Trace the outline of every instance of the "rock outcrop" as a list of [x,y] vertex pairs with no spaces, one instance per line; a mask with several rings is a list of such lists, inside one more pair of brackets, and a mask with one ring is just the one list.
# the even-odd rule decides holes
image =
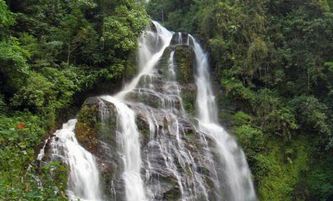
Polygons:
[[[196,197],[187,199],[203,200],[207,199],[214,200],[214,193],[207,195],[214,186],[215,173],[211,171],[210,166],[212,162],[207,150],[207,141],[196,128],[194,121],[189,115],[195,113],[196,88],[193,71],[195,63],[195,55],[191,46],[185,44],[188,39],[188,34],[180,34],[172,39],[172,43],[165,51],[153,75],[142,77],[136,89],[126,95],[127,105],[136,113],[136,124],[140,134],[141,154],[143,161],[142,174],[148,190],[147,194],[155,200],[166,201],[177,201],[188,191],[196,191]],[[119,193],[124,191],[124,185],[121,174],[123,169],[124,161],[119,149],[121,145],[118,141],[120,133],[118,126],[118,112],[115,105],[98,97],[93,97],[86,100],[79,113],[75,131],[78,140],[82,146],[95,155],[101,172],[105,195],[109,199],[121,200],[125,196]]]

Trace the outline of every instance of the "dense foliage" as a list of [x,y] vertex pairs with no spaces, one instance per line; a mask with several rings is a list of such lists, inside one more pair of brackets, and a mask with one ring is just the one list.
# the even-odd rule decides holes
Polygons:
[[332,1],[319,0],[187,0],[151,0],[148,6],[148,11],[154,19],[162,21],[169,29],[194,33],[202,42],[210,54],[212,69],[216,73],[217,89],[222,89],[223,95],[220,99],[221,117],[227,124],[230,131],[236,135],[240,143],[244,147],[253,173],[259,196],[261,200],[280,201],[303,200],[316,201],[328,201],[333,199],[332,155],[333,109],[333,12]]
[[[332,158],[333,136],[333,2],[329,0],[151,0],[147,8],[153,19],[160,21],[170,29],[192,33],[198,37],[209,52],[212,69],[215,73],[216,90],[223,90],[220,98],[221,118],[231,132],[235,134],[246,153],[252,170],[260,199],[274,201],[326,201],[333,200],[333,162]],[[117,83],[126,76],[131,76],[135,71],[133,66],[137,37],[148,22],[148,17],[139,1],[131,0],[54,0],[0,0],[0,200],[65,200],[66,176],[67,170],[62,164],[54,163],[39,167],[35,160],[40,144],[50,130],[56,128],[56,122],[74,106],[79,96],[104,83]]]
[[92,88],[98,87],[102,82],[117,83],[125,76],[134,72],[132,55],[136,48],[138,36],[148,22],[148,18],[143,6],[134,0],[118,0],[114,1],[92,0],[59,0],[55,1],[43,0],[0,0],[0,162],[0,200],[66,200],[65,190],[67,181],[66,169],[62,164],[54,163],[39,167],[35,160],[39,151],[39,147],[48,131],[56,127],[56,122],[65,114],[73,115],[69,110],[73,105],[80,95]]

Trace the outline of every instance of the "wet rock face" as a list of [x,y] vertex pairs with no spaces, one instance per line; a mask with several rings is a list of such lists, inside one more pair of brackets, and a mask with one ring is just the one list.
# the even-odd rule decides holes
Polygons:
[[[197,90],[196,85],[194,80],[195,58],[195,54],[192,47],[189,45],[176,43],[179,39],[179,34],[175,34],[172,40],[175,44],[169,46],[164,52],[162,57],[158,64],[157,70],[157,74],[155,78],[150,78],[156,90],[163,94],[167,94],[171,90],[175,90],[163,86],[165,83],[164,79],[169,80],[175,80],[178,84],[181,99],[173,100],[179,106],[182,104],[186,112],[192,115],[196,114],[195,113],[196,95]],[[159,101],[154,101],[159,97],[154,97],[150,95],[145,103],[149,103],[153,101],[154,104],[159,103]],[[187,34],[182,34],[182,40],[186,41],[188,36]],[[174,72],[170,71],[170,63],[172,62],[174,66]],[[162,104],[158,104],[159,107]],[[180,107],[177,108],[180,109]]]
[[174,56],[173,58],[176,81],[180,83],[181,85],[194,83],[194,77],[193,73],[195,68],[195,54],[192,47],[189,46],[185,44],[180,44],[182,45],[172,45],[167,48],[166,49],[159,63],[158,71],[161,76],[161,77],[169,79],[173,77],[170,73],[169,67],[170,61],[170,55],[173,54]]
[[124,187],[121,177],[122,167],[122,162],[117,153],[117,140],[116,136],[117,118],[117,111],[113,105],[104,101],[98,97],[91,97],[86,100],[78,115],[75,131],[77,139],[81,145],[95,156],[101,175],[102,186],[105,187],[103,191],[107,199],[114,199],[119,196],[119,200],[123,197]]
[[[162,57],[156,67],[153,75],[142,76],[137,88],[126,96],[127,101],[140,102],[155,108],[161,108],[171,104],[178,110],[181,110],[181,105],[184,104],[185,109],[189,114],[194,114],[196,95],[196,86],[194,82],[195,55],[192,47],[184,44],[176,44],[168,47],[164,52]],[[173,92],[177,90],[180,92],[180,97],[174,96]],[[172,70],[170,67],[171,63],[174,65]],[[175,88],[174,82],[176,82],[178,88]]]
[[[202,139],[204,135],[197,130],[194,122],[187,114],[195,114],[196,87],[194,80],[195,55],[193,49],[187,44],[188,34],[178,34],[173,38],[170,46],[165,51],[153,74],[142,77],[136,89],[126,95],[127,105],[136,115],[136,123],[140,136],[142,164],[141,176],[145,185],[147,196],[157,201],[177,201],[187,196],[186,200],[200,201],[208,199],[214,201],[216,196],[213,192],[215,173],[211,171],[212,159],[207,152],[207,139]],[[93,97],[86,100],[78,116],[78,121],[75,129],[77,138],[81,145],[95,155],[101,172],[106,200],[124,200],[124,183],[122,176],[124,165],[123,157],[119,151],[121,145],[119,139],[117,110],[113,104],[105,101],[98,97]]]
[[100,146],[100,141],[106,142],[110,143],[112,138],[108,137],[113,134],[112,133],[113,128],[109,129],[111,133],[106,134],[106,128],[103,127],[103,123],[106,122],[110,123],[110,125],[116,125],[116,118],[109,115],[105,116],[105,114],[116,114],[113,108],[106,105],[100,98],[96,97],[91,97],[86,100],[80,111],[78,115],[78,119],[75,130],[76,135],[77,139],[83,147],[84,147],[93,154],[97,153]]
[[171,41],[170,45],[177,45],[190,44],[191,42],[190,37],[189,39],[189,34],[187,33],[181,32],[177,32],[179,33],[175,33],[172,38]]
[[[176,200],[180,200],[182,192],[184,188],[194,188],[196,184],[194,180],[185,185],[192,185],[190,186],[183,186],[179,184],[179,177],[183,178],[182,182],[187,183],[186,179],[193,180],[193,172],[197,171],[201,176],[206,189],[213,189],[210,172],[206,157],[200,151],[205,146],[198,137],[200,135],[190,120],[185,117],[171,115],[170,112],[157,109],[143,104],[133,103],[129,103],[129,107],[136,113],[136,122],[140,135],[141,146],[143,162],[142,172],[142,176],[146,175],[144,182],[151,191],[156,193],[154,199],[162,201]],[[123,162],[118,154],[117,133],[117,112],[112,104],[104,101],[98,98],[91,98],[86,101],[79,114],[76,129],[77,138],[82,146],[94,154],[97,160],[100,171],[105,193],[108,199],[114,199],[116,196],[119,201],[124,197],[124,185],[121,174],[123,169]],[[187,154],[183,156],[179,156],[178,150],[182,148],[184,152],[191,152],[191,156]],[[199,165],[196,167],[193,166],[194,163]],[[151,124],[153,118],[155,124]],[[175,127],[179,125],[179,130]]]
[[97,132],[96,124],[97,120],[97,118],[96,113],[97,113],[99,109],[97,106],[93,105],[90,106],[86,105],[81,109],[78,119],[79,120],[77,124],[75,130],[76,136],[81,145],[82,145],[88,150],[92,153],[96,153],[98,145]]

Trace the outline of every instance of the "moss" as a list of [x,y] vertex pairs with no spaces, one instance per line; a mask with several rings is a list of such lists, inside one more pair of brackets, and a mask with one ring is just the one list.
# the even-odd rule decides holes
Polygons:
[[163,183],[165,183],[164,182],[169,184],[173,187],[172,188],[163,194],[164,199],[170,201],[178,201],[180,199],[181,195],[181,193],[177,182],[174,178],[170,177],[161,177],[162,181],[159,182]]
[[98,107],[95,105],[84,105],[79,113],[78,117],[78,121],[87,124],[88,126],[92,126],[96,125],[97,121],[98,121],[97,116],[98,118]]
[[188,88],[183,88],[181,94],[181,95],[183,102],[183,106],[186,112],[191,115],[195,115],[196,103],[196,94],[195,90]]
[[176,45],[174,46],[169,46],[164,52],[159,62],[159,73],[163,78],[170,79],[171,75],[169,71],[169,63],[170,55],[172,51],[175,51],[174,57],[176,66],[176,69],[177,79],[180,84],[193,83],[194,81],[194,66],[195,56],[194,52],[192,48],[186,45]]
[[169,191],[164,194],[164,199],[170,201],[175,201],[179,200],[181,193],[179,189],[180,188],[175,188]]
[[177,79],[181,84],[188,83],[193,83],[194,81],[194,75],[193,71],[194,67],[195,55],[193,51],[193,49],[188,46],[176,46],[175,51],[175,60],[177,67],[176,72],[177,70]]
[[78,116],[78,122],[77,122],[75,130],[76,136],[79,142],[86,148],[91,152],[95,152],[97,148],[98,141],[97,136],[97,123],[98,119],[97,118],[98,110],[97,106],[93,105],[85,105],[81,110]]
[[116,145],[116,139],[114,138],[114,134],[116,130],[117,124],[117,115],[116,110],[113,104],[109,103],[105,103],[107,108],[107,115],[104,115],[103,119],[101,119],[100,110],[99,106],[101,100],[95,98],[91,98],[86,100],[86,105],[84,105],[79,113],[78,117],[78,121],[75,128],[76,136],[79,142],[86,148],[91,152],[96,153],[98,146],[99,141],[102,141],[111,145]]
[[96,128],[92,127],[90,127],[87,123],[77,122],[75,130],[76,136],[79,142],[86,148],[90,151],[95,152],[93,151],[97,149],[98,140],[97,139],[97,132]]
[[114,135],[117,129],[117,112],[115,106],[111,103],[107,103],[106,101],[107,112],[108,113],[104,115],[103,119],[100,119],[100,115],[98,115],[99,118],[97,119],[98,121],[96,125],[98,137],[98,139],[109,144],[114,145],[116,144]]

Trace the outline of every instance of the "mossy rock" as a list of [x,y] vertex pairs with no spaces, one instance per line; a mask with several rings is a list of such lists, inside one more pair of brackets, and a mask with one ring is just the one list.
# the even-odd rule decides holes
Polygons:
[[170,79],[172,75],[170,74],[169,69],[169,62],[170,56],[172,51],[174,51],[174,61],[177,81],[181,84],[192,83],[194,83],[194,79],[195,59],[195,55],[194,51],[192,47],[187,45],[172,45],[168,47],[167,47],[164,52],[158,64],[158,71],[162,78],[169,79]]
[[[116,129],[117,125],[117,112],[115,106],[111,103],[105,101],[98,97],[91,97],[86,100],[79,113],[77,118],[78,120],[76,125],[75,132],[77,139],[81,145],[95,156],[98,167],[101,173],[101,185],[104,191],[105,200],[114,200],[115,197],[122,196],[118,194],[125,191],[121,189],[123,184],[113,183],[109,183],[112,181],[122,181],[121,176],[121,170],[123,169],[121,160],[117,155],[118,150],[117,145]],[[114,184],[118,191],[115,195],[111,188]]]
[[183,101],[182,103],[184,108],[187,113],[193,116],[195,115],[196,111],[196,99],[197,89],[195,84],[188,84],[186,85],[182,85],[181,92],[181,96]]
[[77,122],[75,130],[77,139],[80,143],[83,146],[88,150],[93,153],[95,153],[97,148],[98,143],[97,136],[96,132],[97,132],[95,128],[93,128],[89,127],[86,123]]
[[190,46],[184,45],[180,45],[175,47],[175,57],[176,69],[177,79],[180,84],[190,83],[194,83],[194,76],[195,58],[195,54],[193,50]]
[[173,46],[170,46],[166,48],[158,64],[158,71],[162,78],[171,79],[171,75],[169,71],[169,62],[170,56],[172,51],[174,51],[174,61],[175,65],[176,77],[177,81],[181,84],[192,83],[194,83],[194,76],[195,58],[195,54],[192,47],[187,45],[177,45]]
[[[116,113],[115,108],[111,103],[104,102],[104,101],[97,97],[91,97],[86,100],[83,106],[78,115],[78,119],[75,130],[76,136],[79,143],[89,151],[96,155],[100,152],[98,149],[100,140],[101,141],[114,145],[115,141],[113,135],[116,129],[117,121]],[[101,113],[103,109],[107,111],[108,116],[102,117]]]
[[98,143],[97,136],[97,128],[96,126],[97,122],[98,110],[97,106],[92,106],[84,105],[81,110],[78,116],[78,121],[75,128],[76,137],[79,142],[83,146],[88,150],[93,153],[95,153],[97,148]]
[[164,194],[164,199],[170,201],[176,201],[180,200],[181,196],[181,194],[180,190],[178,186],[176,186],[176,187],[165,193]]
[[115,133],[117,129],[117,112],[115,107],[112,103],[104,102],[104,105],[105,103],[107,109],[106,112],[108,113],[105,117],[104,115],[104,119],[99,119],[97,124],[96,126],[98,129],[98,139],[111,145],[115,147],[116,143]]
[[175,46],[168,46],[164,51],[162,56],[159,61],[157,69],[159,74],[160,74],[162,78],[170,80],[171,79],[171,75],[169,69],[169,61],[171,53],[175,50]]

